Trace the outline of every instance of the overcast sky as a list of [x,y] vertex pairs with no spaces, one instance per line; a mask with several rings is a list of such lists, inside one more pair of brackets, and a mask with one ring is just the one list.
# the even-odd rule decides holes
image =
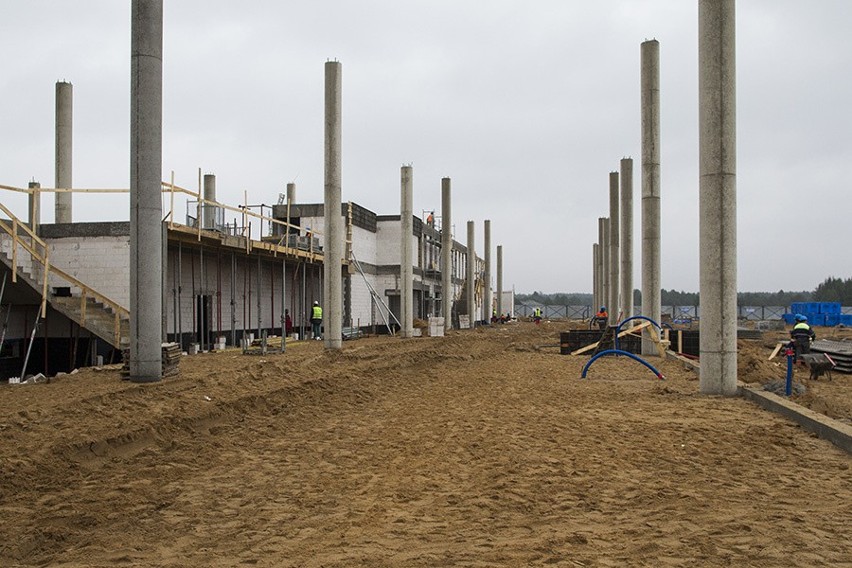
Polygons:
[[[504,247],[504,286],[523,292],[591,291],[591,250],[597,238],[597,218],[608,215],[608,176],[626,155],[634,158],[635,287],[640,289],[641,165],[640,114],[640,43],[646,39],[660,40],[661,74],[662,287],[698,291],[698,195],[697,0],[489,0],[317,0],[313,2],[166,0],[164,24],[163,180],[174,169],[178,186],[197,187],[197,168],[217,175],[218,200],[236,206],[247,190],[249,203],[275,203],[287,182],[296,181],[299,202],[323,201],[323,114],[324,62],[335,58],[343,65],[343,197],[382,215],[399,213],[400,165],[414,164],[414,211],[440,210],[441,177],[451,177],[456,240],[466,242],[466,220],[476,221],[477,254],[483,255],[483,219],[492,221],[492,244]],[[740,291],[811,290],[827,276],[852,277],[850,170],[852,163],[852,3],[848,0],[740,0],[737,9],[738,169],[738,279]],[[129,133],[130,1],[4,0],[0,9],[0,184],[23,186],[32,179],[54,186],[54,82],[64,79],[74,84],[73,186],[82,188],[129,187]],[[74,221],[129,219],[129,197],[75,196]],[[2,202],[26,218],[26,201],[2,191]],[[43,222],[53,221],[53,197],[43,199]]]

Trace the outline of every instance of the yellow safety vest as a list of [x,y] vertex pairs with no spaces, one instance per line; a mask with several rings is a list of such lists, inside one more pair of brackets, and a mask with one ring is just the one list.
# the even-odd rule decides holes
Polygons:
[[313,306],[312,311],[312,319],[322,319],[322,308],[319,306]]

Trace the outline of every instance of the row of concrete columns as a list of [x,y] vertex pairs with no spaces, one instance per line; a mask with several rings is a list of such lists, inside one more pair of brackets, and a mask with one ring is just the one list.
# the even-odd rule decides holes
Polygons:
[[592,251],[593,297],[595,307],[606,306],[613,322],[618,318],[625,319],[633,315],[633,286],[632,273],[633,267],[632,232],[633,228],[632,195],[633,191],[632,174],[633,162],[631,158],[623,158],[620,164],[620,171],[614,171],[609,173],[609,217],[598,218],[598,242],[594,244]]
[[[401,166],[401,257],[400,280],[402,337],[413,337],[413,252],[414,248],[413,227],[413,168],[409,166]],[[484,220],[484,284],[481,314],[475,314],[475,285],[476,279],[475,226],[474,221],[467,222],[467,259],[465,269],[465,277],[468,282],[466,300],[470,321],[474,322],[478,318],[484,321],[489,321],[492,309],[491,286],[491,220]],[[451,326],[452,305],[453,301],[452,272],[451,189],[451,178],[442,178],[442,297],[442,313],[447,327]],[[498,291],[498,309],[503,310],[499,298],[502,294],[502,246],[498,246],[498,264],[497,269]]]
[[[700,388],[702,392],[730,394],[736,391],[736,177],[735,0],[699,0],[700,225],[702,322],[701,347],[702,360]],[[130,377],[137,382],[161,379],[160,331],[162,259],[160,185],[162,154],[162,0],[133,0],[132,5],[131,55],[131,110],[130,219],[131,231],[130,294],[131,314]],[[659,320],[659,45],[653,40],[642,44],[642,182],[643,312]],[[325,291],[327,306],[325,346],[330,349],[340,349],[342,336],[342,277],[339,260],[343,257],[343,229],[341,216],[341,65],[337,62],[326,63],[325,164],[325,232],[326,236]],[[620,249],[628,242],[619,240],[619,204],[612,197],[617,171],[610,178],[610,218],[599,220],[599,241],[595,260],[596,272],[596,297],[608,300],[611,312],[629,313],[618,297],[632,297],[632,290],[623,287],[619,295],[619,279]],[[56,187],[71,188],[71,84],[57,84],[57,119]],[[452,249],[449,178],[442,181],[443,234],[443,287],[445,296],[452,289],[451,254]],[[472,221],[468,225],[469,305],[472,309],[475,255]],[[71,222],[70,194],[59,193],[56,202],[57,222]],[[451,322],[450,298],[444,297],[444,317]],[[625,181],[620,194],[624,201],[628,185]],[[502,250],[498,246],[498,264],[502,264]],[[503,290],[498,274],[498,293]],[[502,313],[502,294],[497,302]]]
[[[702,313],[700,329],[700,392],[708,394],[735,395],[737,378],[736,323],[737,280],[736,275],[736,154],[735,19],[735,0],[699,0],[699,183],[700,293]],[[652,40],[641,44],[642,210],[642,314],[659,323],[661,310],[660,197],[660,110],[659,42]],[[618,238],[619,226],[613,224],[618,215],[618,205],[613,198],[613,172],[610,179],[610,219],[599,218],[599,240],[593,247],[593,280],[595,303],[608,299],[611,314],[616,308],[626,315],[632,315],[632,283],[627,282],[632,272],[632,220],[628,214],[632,207],[632,163],[621,160],[621,304],[616,304],[618,281],[617,261],[610,256],[617,250],[612,243]],[[650,355],[657,351],[647,336],[643,344],[643,354]]]

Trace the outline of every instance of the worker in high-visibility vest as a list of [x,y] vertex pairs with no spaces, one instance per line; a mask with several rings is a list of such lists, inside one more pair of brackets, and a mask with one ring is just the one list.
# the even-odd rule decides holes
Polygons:
[[540,308],[536,307],[533,312],[533,318],[536,325],[540,325],[542,318],[542,311]]
[[311,313],[311,317],[310,319],[312,327],[312,335],[315,340],[321,340],[322,309],[319,304],[318,301],[314,301]]
[[816,337],[815,333],[808,323],[807,317],[801,314],[796,314],[794,318],[796,323],[790,333],[795,351],[795,361],[800,360],[801,354],[810,354],[810,344]]

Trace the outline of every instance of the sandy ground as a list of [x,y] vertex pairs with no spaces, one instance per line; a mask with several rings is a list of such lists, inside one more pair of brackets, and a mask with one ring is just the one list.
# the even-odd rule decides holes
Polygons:
[[[586,358],[558,355],[558,324],[521,324],[419,339],[370,338],[346,343],[341,353],[325,353],[318,341],[289,345],[286,355],[246,356],[231,351],[182,359],[180,375],[155,386],[120,382],[117,371],[85,370],[45,385],[0,387],[0,566],[402,566],[852,566],[852,456],[742,399],[698,396],[696,376],[676,362],[658,363],[668,379],[660,382],[643,366],[626,358],[598,360],[585,381],[578,378]],[[851,417],[850,375],[838,375],[815,400],[829,399],[834,413]],[[770,351],[760,343],[742,349],[754,349],[765,357]]]

